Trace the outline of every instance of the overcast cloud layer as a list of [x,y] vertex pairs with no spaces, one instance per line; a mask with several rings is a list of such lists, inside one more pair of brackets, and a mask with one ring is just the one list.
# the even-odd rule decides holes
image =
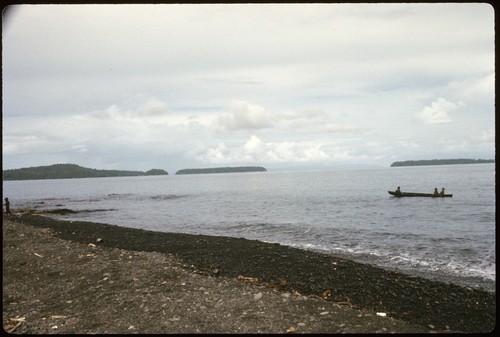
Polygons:
[[494,9],[488,4],[420,4],[166,5],[25,5],[9,7],[3,17],[3,169],[66,163],[73,163],[92,168],[143,170],[162,168],[172,174],[181,168],[256,165],[272,169],[353,167],[364,165],[388,167],[393,161],[444,158],[495,158],[494,59]]

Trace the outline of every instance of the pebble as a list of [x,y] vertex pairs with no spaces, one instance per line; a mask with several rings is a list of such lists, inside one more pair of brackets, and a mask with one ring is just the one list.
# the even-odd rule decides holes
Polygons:
[[258,300],[257,301],[261,299],[263,297],[263,293],[259,292],[259,293],[254,295],[254,300]]

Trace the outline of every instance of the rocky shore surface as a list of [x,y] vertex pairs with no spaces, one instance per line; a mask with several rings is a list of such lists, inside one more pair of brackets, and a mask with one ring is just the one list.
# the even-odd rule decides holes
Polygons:
[[43,216],[19,212],[3,217],[3,327],[6,332],[27,334],[65,333],[330,333],[409,333],[454,332],[482,333],[494,331],[496,323],[496,299],[493,293],[415,277],[319,253],[247,239],[154,232],[111,225],[77,221],[62,221]]

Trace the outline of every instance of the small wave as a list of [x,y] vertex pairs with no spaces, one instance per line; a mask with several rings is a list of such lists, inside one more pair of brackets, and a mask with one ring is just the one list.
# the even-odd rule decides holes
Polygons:
[[[295,232],[295,229],[291,229],[292,224],[288,223],[276,224],[271,223],[249,222],[238,222],[234,223],[229,223],[224,225],[225,230],[229,232],[241,233],[244,232],[256,232],[273,234],[271,233],[291,233]],[[219,228],[219,226],[216,227]]]
[[44,198],[40,199],[43,200],[40,202],[49,201],[64,200],[69,200],[72,198],[65,197],[63,198]]
[[106,197],[109,199],[120,199],[132,196],[135,194],[127,193],[111,193],[106,195]]
[[150,199],[155,200],[174,200],[182,198],[187,197],[187,195],[176,195],[171,194],[167,195],[155,195],[150,197]]
[[60,208],[62,209],[56,209],[44,210],[45,213],[54,214],[64,215],[67,214],[73,214],[77,212],[70,209],[64,208]]
[[84,213],[103,212],[117,210],[115,209],[92,209],[74,210],[66,208],[61,208],[57,209],[53,209],[43,210],[44,213],[54,214],[61,215],[71,214]]

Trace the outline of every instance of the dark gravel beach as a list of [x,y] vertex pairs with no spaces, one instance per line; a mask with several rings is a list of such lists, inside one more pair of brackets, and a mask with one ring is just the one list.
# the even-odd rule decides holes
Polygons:
[[[177,308],[178,313],[170,318],[170,328],[164,325],[137,330],[137,323],[113,329],[94,316],[97,326],[86,330],[51,330],[50,333],[126,332],[152,333],[171,332],[326,332],[479,332],[484,333],[493,331],[496,324],[496,294],[411,276],[315,252],[246,239],[154,232],[111,225],[76,221],[61,221],[42,216],[19,213],[4,218],[4,237],[3,262],[4,291],[3,308],[4,329],[14,326],[16,315],[28,315],[17,310],[27,295],[19,292],[20,287],[27,293],[35,291],[32,284],[22,284],[23,280],[39,278],[38,282],[65,283],[74,292],[79,290],[88,301],[93,300],[80,283],[87,285],[83,280],[77,284],[66,274],[71,267],[64,264],[67,249],[76,243],[81,251],[74,263],[82,263],[89,249],[110,253],[119,254],[112,265],[119,268],[123,256],[147,258],[140,254],[149,254],[156,259],[170,259],[169,264],[177,274],[188,272],[204,282],[202,294],[212,293],[223,284],[231,289],[223,291],[220,296],[226,296],[225,305],[238,299],[239,317],[234,322],[219,326],[221,318],[214,303],[207,302],[199,307],[194,322],[192,316],[188,327],[180,325],[182,308]],[[45,240],[58,239],[60,256],[54,271],[43,271],[33,275],[15,259],[17,255],[44,242],[23,242],[31,247],[22,247],[19,231],[21,227],[43,230]],[[151,275],[152,280],[166,282],[171,292],[179,291],[166,277],[164,269],[139,263],[127,264],[126,270],[102,272],[101,279],[107,279],[101,285],[109,284],[110,279],[117,282],[107,291],[123,291],[138,295],[137,290],[118,288],[117,274],[127,274],[129,283],[134,284],[134,278],[144,279],[148,276],[133,276],[134,272]],[[29,324],[19,324],[15,331],[29,333],[41,333]],[[59,297],[59,302],[66,300],[64,308],[76,305],[76,300]],[[267,310],[257,308],[255,302],[264,301],[263,296],[267,301]],[[128,306],[133,306],[133,301],[144,301],[144,296],[129,300]],[[45,259],[33,255],[29,257],[39,263]],[[254,308],[242,309],[242,303],[250,303]],[[316,320],[310,310],[321,311]],[[262,320],[257,319],[256,312],[263,312]],[[166,301],[163,312],[172,307]],[[31,315],[41,320],[39,311]],[[146,311],[144,321],[151,320]],[[117,316],[128,314],[122,310]],[[53,314],[58,317],[65,314]]]

